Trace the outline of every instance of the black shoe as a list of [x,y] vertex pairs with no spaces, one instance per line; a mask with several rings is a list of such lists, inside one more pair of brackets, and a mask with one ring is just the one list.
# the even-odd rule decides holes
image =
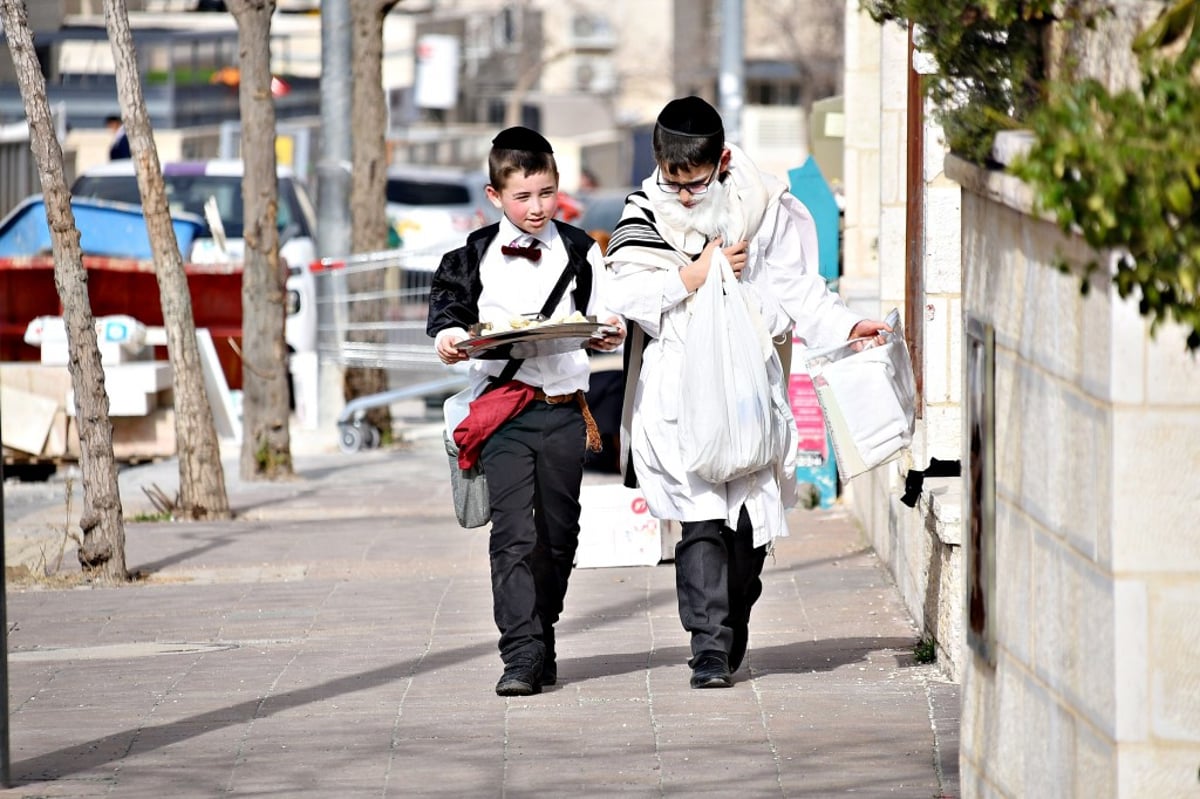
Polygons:
[[506,664],[505,669],[495,688],[497,695],[504,696],[526,696],[541,693],[543,665],[541,657],[533,655],[519,655],[510,663]]
[[542,686],[554,686],[557,682],[557,666],[555,656],[550,656],[543,665],[541,678],[540,682]]
[[726,688],[732,686],[732,679],[727,654],[717,651],[706,651],[697,656],[690,681],[691,688]]

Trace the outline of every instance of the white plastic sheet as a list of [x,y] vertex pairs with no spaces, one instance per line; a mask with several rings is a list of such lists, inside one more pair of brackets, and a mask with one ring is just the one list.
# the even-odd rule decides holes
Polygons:
[[805,355],[807,372],[811,375],[833,444],[839,473],[845,481],[897,458],[911,443],[915,425],[915,381],[898,311],[894,308],[886,320],[892,331],[885,334],[885,344],[873,345],[868,341],[852,341],[830,348],[808,351]]

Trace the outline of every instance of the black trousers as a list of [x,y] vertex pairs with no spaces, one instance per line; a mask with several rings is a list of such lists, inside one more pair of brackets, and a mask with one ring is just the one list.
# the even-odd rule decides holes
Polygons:
[[480,459],[488,481],[492,519],[489,547],[495,622],[500,632],[499,647],[502,659],[506,664],[519,654],[537,653],[554,654],[554,625],[560,617],[578,543],[580,510],[579,499],[587,434],[580,407],[574,402],[552,405],[536,400],[519,415],[503,425],[485,442]]
[[691,666],[703,651],[719,651],[729,655],[731,667],[737,669],[745,653],[751,608],[762,593],[761,573],[765,563],[766,547],[754,547],[751,522],[744,506],[739,515],[737,531],[732,530],[721,520],[682,523],[682,537],[675,550],[676,583],[680,617],[684,629],[691,633]]

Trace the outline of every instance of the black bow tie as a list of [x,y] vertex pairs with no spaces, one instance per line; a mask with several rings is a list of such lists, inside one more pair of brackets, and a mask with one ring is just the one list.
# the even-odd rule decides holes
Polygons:
[[536,245],[524,247],[509,245],[502,245],[501,250],[502,254],[506,256],[521,257],[525,258],[535,263],[539,261],[541,254],[540,248]]

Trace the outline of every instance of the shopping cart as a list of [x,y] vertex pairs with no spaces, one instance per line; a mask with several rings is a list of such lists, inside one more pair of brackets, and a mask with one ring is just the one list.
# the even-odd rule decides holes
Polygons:
[[340,258],[324,258],[311,269],[317,282],[318,312],[318,356],[346,367],[378,368],[387,371],[390,383],[401,379],[403,386],[349,400],[338,418],[339,448],[346,453],[379,446],[381,432],[365,419],[367,411],[406,400],[451,393],[467,385],[467,371],[462,365],[448,366],[441,363],[425,330],[431,281],[443,251],[388,250]]

